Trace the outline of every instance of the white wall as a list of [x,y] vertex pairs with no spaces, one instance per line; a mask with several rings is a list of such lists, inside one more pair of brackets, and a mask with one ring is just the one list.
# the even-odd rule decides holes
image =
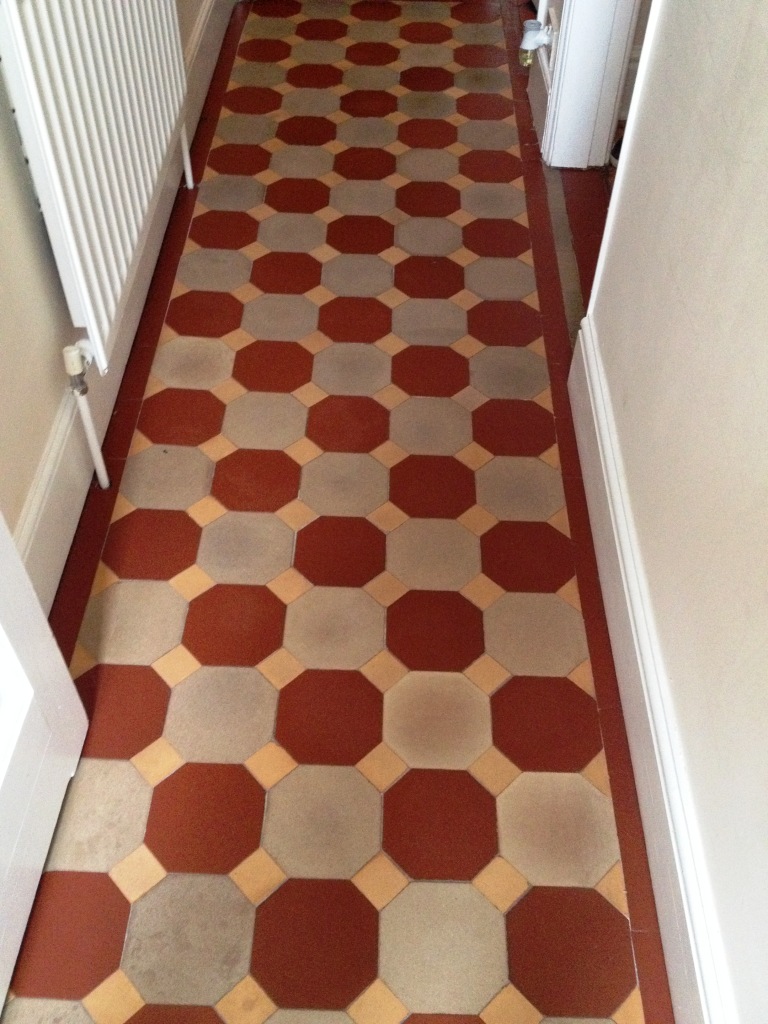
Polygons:
[[703,1020],[716,1024],[751,1024],[768,1019],[768,475],[768,205],[765,182],[768,148],[765,54],[768,50],[768,9],[762,0],[736,0],[724,11],[721,0],[654,0],[632,117],[624,146],[600,265],[572,380],[572,392],[626,709],[657,885],[665,893],[677,866],[682,866],[682,908],[688,915],[705,1006],[698,1009],[681,994],[692,991],[675,943],[674,908],[659,902],[680,1023]]
[[[0,511],[6,518],[44,608],[50,608],[92,473],[92,467],[66,386],[60,351],[74,336],[1,77],[0,78],[0,338],[3,388],[0,403]],[[177,0],[190,82],[188,129],[193,133],[235,0]],[[101,434],[105,432],[132,339],[132,329],[117,343],[109,374],[102,380],[92,371],[89,377],[94,414]],[[161,205],[161,217],[167,218],[175,185]],[[144,299],[141,295],[130,315],[137,317]],[[157,246],[165,228],[165,221],[157,226]]]

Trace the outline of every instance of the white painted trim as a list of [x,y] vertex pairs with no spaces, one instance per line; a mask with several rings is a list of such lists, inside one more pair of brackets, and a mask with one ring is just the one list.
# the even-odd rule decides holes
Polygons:
[[631,52],[621,99],[618,116],[620,121],[626,121],[629,111],[635,87],[642,49],[642,45],[636,43],[633,47]]
[[231,17],[232,10],[239,0],[205,0],[201,7],[185,48],[185,61],[187,69],[188,88],[187,105],[187,125],[191,138],[199,119],[216,65],[225,33]]
[[644,826],[659,919],[677,1024],[719,1024],[739,1020],[722,943],[697,818],[691,794],[651,599],[638,544],[616,426],[601,359],[595,323],[588,315],[583,321],[569,378],[569,391],[600,576]]

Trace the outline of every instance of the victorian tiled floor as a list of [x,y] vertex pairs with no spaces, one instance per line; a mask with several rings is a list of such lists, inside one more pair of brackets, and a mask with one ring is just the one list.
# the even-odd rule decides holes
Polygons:
[[92,719],[81,765],[71,787],[16,972],[3,1024],[262,1024],[540,1024],[661,1024],[641,1003],[634,960],[648,922],[630,922],[567,511],[549,370],[529,232],[526,192],[501,16],[497,2],[360,2],[263,0],[243,22],[243,32],[72,665]]

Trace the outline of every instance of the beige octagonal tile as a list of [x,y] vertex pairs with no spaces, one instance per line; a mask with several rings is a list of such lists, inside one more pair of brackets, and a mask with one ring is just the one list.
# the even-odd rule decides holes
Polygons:
[[445,589],[460,590],[481,572],[480,542],[478,537],[454,520],[414,519],[405,522],[387,536],[387,570],[411,588],[440,590]]

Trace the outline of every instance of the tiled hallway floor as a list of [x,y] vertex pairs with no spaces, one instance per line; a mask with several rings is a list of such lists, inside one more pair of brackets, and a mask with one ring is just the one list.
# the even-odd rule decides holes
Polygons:
[[637,983],[627,900],[570,534],[501,14],[494,0],[467,3],[264,0],[245,25],[72,667],[93,718],[23,948],[2,1024],[399,1024],[607,1024],[661,1024],[644,1011]]

